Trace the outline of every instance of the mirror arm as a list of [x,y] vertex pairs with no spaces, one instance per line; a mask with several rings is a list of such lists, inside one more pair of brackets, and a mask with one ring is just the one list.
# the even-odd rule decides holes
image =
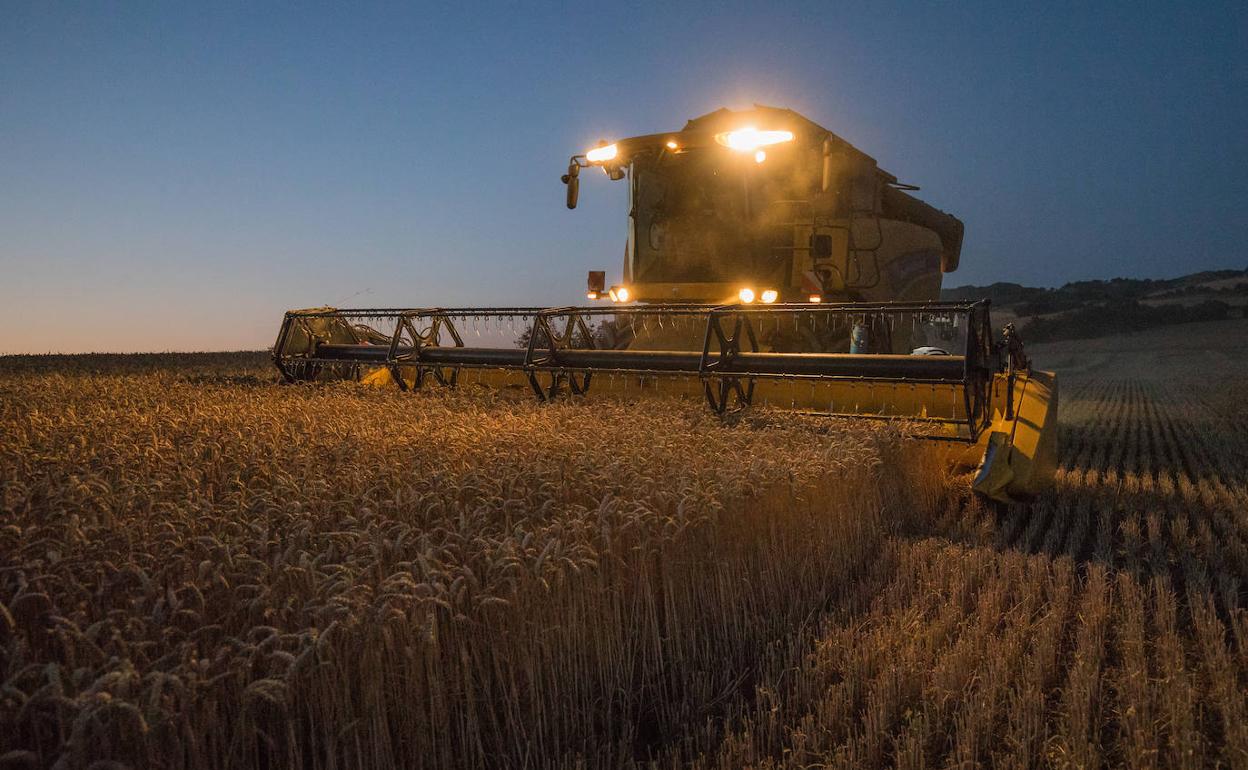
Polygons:
[[822,149],[822,191],[826,192],[831,188],[832,174],[832,141],[830,135],[823,140]]
[[579,198],[579,174],[580,166],[575,156],[569,161],[568,172],[561,179],[567,188],[566,193],[566,205],[568,209],[575,209]]

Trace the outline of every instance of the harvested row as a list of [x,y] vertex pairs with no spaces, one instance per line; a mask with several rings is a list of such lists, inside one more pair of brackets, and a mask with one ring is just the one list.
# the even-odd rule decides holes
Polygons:
[[[891,540],[872,575],[817,628],[776,657],[757,687],[758,697],[735,714],[735,728],[719,749],[699,761],[707,767],[1174,767],[1248,767],[1248,471],[1243,409],[1218,388],[1187,381],[1071,379],[1062,392],[1063,458],[1054,495],[996,513],[974,503],[951,507],[928,526]],[[796,671],[787,667],[805,642],[808,656]]]

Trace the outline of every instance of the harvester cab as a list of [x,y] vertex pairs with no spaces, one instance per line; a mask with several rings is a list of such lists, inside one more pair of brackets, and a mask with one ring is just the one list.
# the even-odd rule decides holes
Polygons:
[[[719,110],[687,122],[682,130],[606,142],[571,158],[567,176],[568,208],[576,207],[582,169],[599,168],[612,180],[627,180],[629,187],[628,239],[621,283],[614,286],[616,296],[642,302],[749,303],[924,301],[939,299],[941,273],[957,269],[964,227],[960,221],[909,195],[916,189],[879,168],[875,160],[825,128],[790,110],[758,106],[746,111]],[[594,299],[611,296],[590,286]]]
[[987,302],[940,302],[941,274],[957,269],[962,243],[963,223],[910,195],[918,188],[904,184],[839,136],[790,110],[758,106],[746,111],[719,110],[689,121],[682,130],[606,142],[572,157],[564,177],[567,207],[577,207],[583,172],[598,167],[609,179],[629,184],[628,241],[620,282],[608,283],[606,270],[590,270],[587,291],[591,306],[546,308],[311,309],[286,313],[274,350],[274,361],[286,382],[346,377],[410,390],[434,383],[527,387],[542,401],[566,395],[698,396],[719,413],[759,404],[828,417],[905,421],[953,466],[975,472],[974,489],[998,501],[1018,500],[1039,493],[1053,478],[1056,454],[1056,380],[1051,373],[1032,370],[1017,333],[994,337]]

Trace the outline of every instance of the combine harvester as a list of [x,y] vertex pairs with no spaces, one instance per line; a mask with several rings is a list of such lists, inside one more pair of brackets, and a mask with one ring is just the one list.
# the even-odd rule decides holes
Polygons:
[[312,309],[286,312],[274,349],[274,362],[287,382],[350,378],[407,389],[464,382],[530,388],[541,401],[569,394],[696,395],[720,413],[760,404],[825,416],[909,421],[960,470],[975,471],[974,489],[993,500],[1008,501],[1030,498],[1051,483],[1056,459],[1056,379],[1052,373],[1033,370],[1011,326],[995,341],[987,302],[940,302],[941,276],[958,268],[963,223],[910,195],[913,190],[837,135],[792,111],[758,106],[748,111],[719,110],[688,122],[682,130],[623,139],[572,157],[565,177],[568,209],[577,206],[581,170],[595,167],[629,185],[629,228],[622,282],[608,286],[604,271],[589,271],[588,299],[610,301],[596,306],[543,308]]

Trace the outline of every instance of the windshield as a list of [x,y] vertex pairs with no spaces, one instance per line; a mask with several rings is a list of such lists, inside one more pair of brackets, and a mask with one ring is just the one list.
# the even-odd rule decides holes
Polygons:
[[701,282],[774,281],[782,284],[792,253],[784,245],[792,243],[792,234],[782,224],[794,216],[783,202],[809,196],[796,194],[797,185],[783,163],[755,163],[753,157],[713,150],[638,157],[631,166],[632,222],[632,282]]

